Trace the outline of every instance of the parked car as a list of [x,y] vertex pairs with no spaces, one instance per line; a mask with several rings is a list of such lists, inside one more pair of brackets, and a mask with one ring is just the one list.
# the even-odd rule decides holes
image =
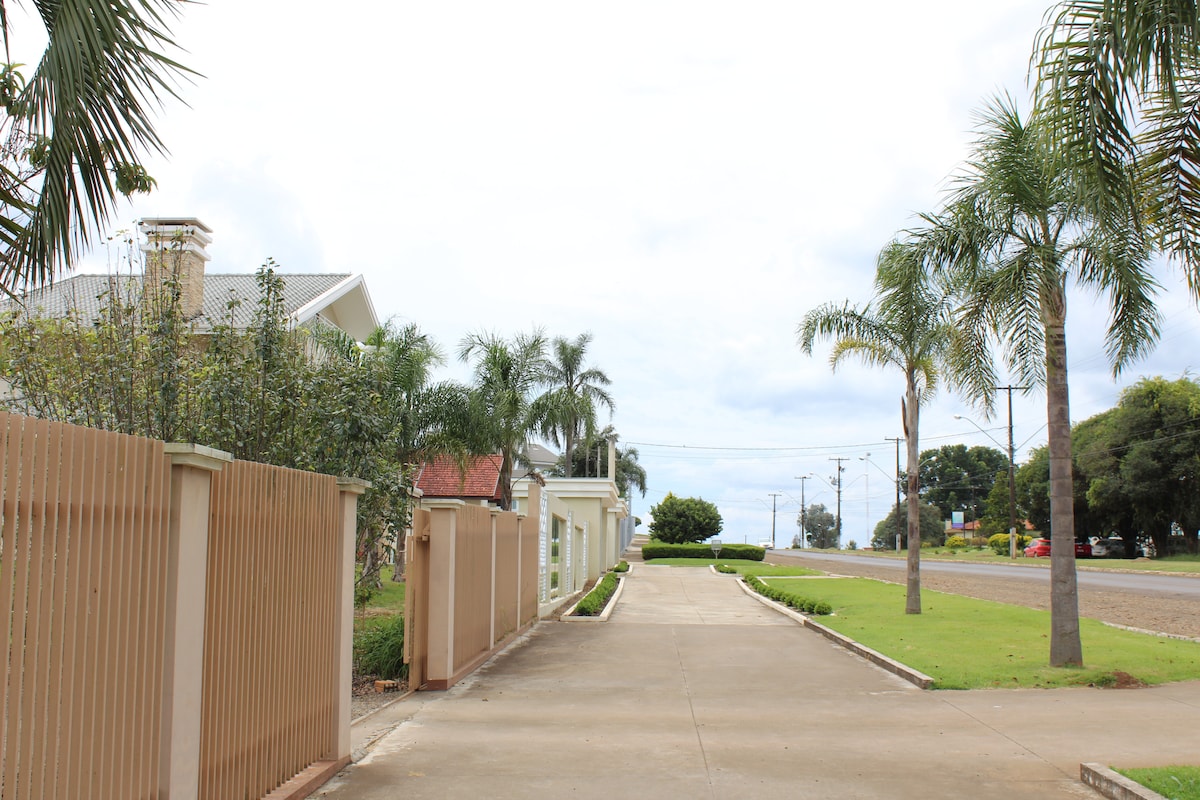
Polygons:
[[1126,553],[1125,543],[1121,538],[1117,537],[1102,538],[1100,537],[1091,537],[1092,553],[1093,557],[1120,558],[1125,557]]
[[766,550],[770,550],[774,549],[774,543],[769,540],[763,540],[758,543],[758,546]]
[[1049,557],[1051,553],[1051,543],[1049,538],[1039,538],[1031,541],[1029,545],[1024,548],[1024,555],[1028,557]]
[[[1051,554],[1051,541],[1047,538],[1039,538],[1031,541],[1030,545],[1024,549],[1024,554],[1028,557],[1049,557]],[[1090,543],[1076,541],[1075,546],[1075,558],[1087,558],[1092,557],[1092,547]]]

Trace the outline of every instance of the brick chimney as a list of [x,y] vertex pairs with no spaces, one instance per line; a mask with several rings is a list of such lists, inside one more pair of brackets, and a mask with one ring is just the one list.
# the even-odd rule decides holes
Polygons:
[[143,282],[143,299],[162,298],[162,289],[173,279],[177,284],[180,295],[180,308],[183,319],[190,320],[200,315],[203,309],[205,263],[211,259],[205,248],[212,241],[210,228],[195,218],[144,218],[139,224],[139,229],[146,239],[141,248],[145,255],[145,272]]

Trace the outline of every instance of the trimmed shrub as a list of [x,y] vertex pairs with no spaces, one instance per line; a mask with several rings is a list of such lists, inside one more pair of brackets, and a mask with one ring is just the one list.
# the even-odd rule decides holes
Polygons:
[[613,568],[613,572],[620,573],[624,573],[629,571],[630,566],[628,562],[624,560],[622,560]]
[[719,573],[728,574],[737,574],[737,570],[734,568],[724,564],[718,564],[715,568]]
[[[643,559],[648,561],[657,558],[680,558],[713,559],[714,555],[710,544],[669,544],[653,540],[643,545],[642,552]],[[726,544],[721,547],[720,555],[721,559],[763,561],[766,551],[760,547],[744,544]]]
[[407,677],[409,667],[403,662],[404,642],[404,615],[396,615],[379,624],[367,627],[355,633],[353,644],[353,655],[357,673],[364,675],[375,675],[382,679],[389,680],[401,679]]
[[954,535],[947,538],[945,547],[955,549],[961,549],[966,547],[967,543],[964,537],[958,535]]
[[[1005,556],[1009,555],[1009,533],[997,533],[988,538],[987,543],[990,548],[998,555]],[[1032,541],[1032,537],[1028,535],[1017,534],[1017,546],[1019,552]]]
[[572,613],[576,616],[597,616],[602,613],[608,602],[616,590],[619,580],[615,572],[608,572],[595,586],[577,605]]
[[832,606],[827,602],[804,597],[766,584],[755,576],[746,576],[745,583],[760,594],[801,612],[816,615],[827,615],[832,614]]

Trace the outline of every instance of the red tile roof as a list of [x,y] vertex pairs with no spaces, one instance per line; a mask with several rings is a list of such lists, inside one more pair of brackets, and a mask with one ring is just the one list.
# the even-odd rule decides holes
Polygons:
[[500,470],[502,458],[499,454],[473,457],[468,459],[465,473],[460,470],[459,464],[453,457],[439,456],[423,464],[416,483],[417,488],[421,490],[426,498],[452,498],[500,500]]

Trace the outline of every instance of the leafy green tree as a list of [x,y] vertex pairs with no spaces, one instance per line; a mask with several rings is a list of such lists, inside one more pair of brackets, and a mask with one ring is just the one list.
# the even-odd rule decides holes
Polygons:
[[651,508],[652,521],[649,527],[652,538],[670,544],[677,544],[701,542],[720,533],[723,523],[717,507],[713,504],[700,498],[680,498],[669,492],[660,503]]
[[606,388],[611,382],[605,373],[598,368],[585,366],[586,352],[592,338],[591,333],[582,333],[572,341],[558,336],[550,344],[550,358],[546,361],[544,381],[551,387],[535,401],[532,411],[542,434],[556,447],[563,447],[566,478],[574,475],[574,450],[577,442],[594,434],[598,407],[608,408],[610,415],[615,406]]
[[[138,162],[145,152],[165,153],[165,147],[152,123],[152,111],[167,98],[177,96],[176,81],[193,73],[165,54],[176,48],[167,23],[183,5],[175,0],[33,0],[37,13],[29,17],[45,25],[46,48],[27,82],[19,71],[20,64],[0,64],[0,123],[5,141],[0,156],[0,291],[9,293],[43,284],[65,268],[111,216],[118,195],[149,191],[154,182]],[[0,2],[0,21],[7,51],[12,19],[6,2]]]
[[[899,515],[903,529],[908,530],[908,504],[903,504],[898,507],[894,505],[888,515],[876,525],[872,540],[872,546],[877,550],[887,550],[892,551],[896,549],[897,523],[897,515]],[[922,502],[919,506],[920,541],[940,545],[944,543],[946,537],[944,520],[940,509],[933,504]]]
[[[902,412],[907,458],[908,542],[920,542],[919,515],[917,509],[919,498],[919,409],[936,391],[940,368],[952,343],[953,332],[950,326],[946,298],[932,283],[916,248],[910,243],[892,242],[879,255],[875,280],[876,296],[873,303],[862,309],[848,305],[827,304],[807,313],[797,330],[800,347],[811,356],[814,341],[819,338],[835,339],[830,361],[834,370],[846,356],[858,356],[869,365],[898,368],[906,378]],[[920,547],[909,547],[907,569],[906,614],[920,614]]]
[[822,504],[811,504],[804,515],[803,525],[808,546],[819,549],[834,548],[839,547],[839,540],[836,517]]
[[500,474],[502,510],[510,510],[512,503],[512,478],[514,466],[522,456],[525,443],[539,425],[534,412],[535,392],[545,384],[546,366],[546,338],[540,329],[528,334],[516,334],[511,341],[493,334],[472,334],[462,340],[459,350],[459,358],[465,362],[473,361],[474,382],[469,395],[470,416],[473,424],[472,450],[479,453],[498,452],[502,458]]
[[1200,111],[1200,20],[1194,0],[1066,0],[1058,3],[1036,42],[1034,57],[1037,103],[1053,158],[1069,173],[1079,198],[1096,217],[1136,218],[1151,226],[1157,239],[1184,267],[1193,295],[1200,291],[1197,246],[1200,241],[1200,183],[1194,178],[1200,169],[1200,129],[1195,122]]
[[991,355],[991,339],[1000,340],[1009,367],[1025,383],[1046,385],[1051,494],[1051,666],[1082,664],[1075,562],[1066,346],[1066,288],[1069,281],[1107,296],[1112,315],[1106,338],[1108,354],[1115,373],[1151,348],[1158,335],[1158,316],[1152,300],[1157,286],[1148,271],[1149,249],[1134,218],[1096,218],[1080,200],[1078,188],[1047,152],[1045,132],[1023,120],[1010,99],[997,99],[983,113],[974,152],[942,213],[932,219],[925,238],[927,258],[947,269],[964,302],[958,316],[963,347],[960,363],[964,392],[990,410],[998,380]]
[[993,484],[996,471],[1007,468],[1008,458],[1006,454],[992,447],[982,446],[967,447],[961,443],[921,452],[919,476],[922,501],[938,506],[943,520],[950,520],[954,511],[963,511],[966,521],[979,520],[983,514],[984,501]]

